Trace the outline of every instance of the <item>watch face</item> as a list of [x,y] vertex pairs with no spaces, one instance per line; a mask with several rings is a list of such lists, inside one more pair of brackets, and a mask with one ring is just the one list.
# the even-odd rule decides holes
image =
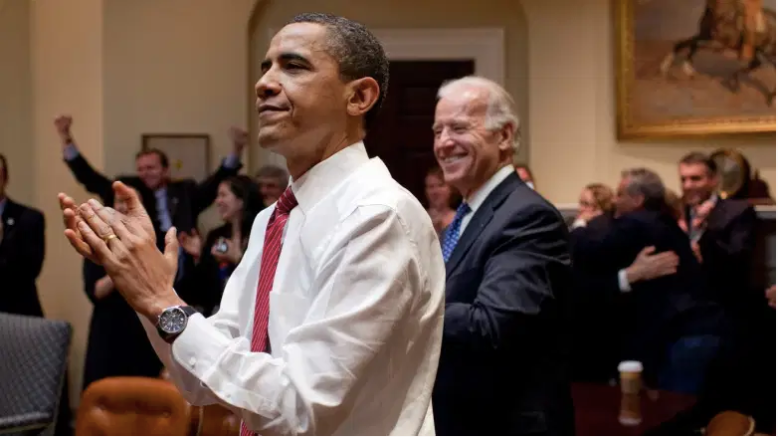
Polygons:
[[186,325],[187,317],[184,311],[180,308],[173,308],[165,310],[160,316],[159,323],[160,329],[166,333],[171,334],[176,334],[182,331]]

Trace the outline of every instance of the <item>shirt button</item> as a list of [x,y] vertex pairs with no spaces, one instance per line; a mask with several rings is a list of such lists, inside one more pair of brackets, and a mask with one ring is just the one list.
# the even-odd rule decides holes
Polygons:
[[189,364],[192,367],[196,366],[195,365],[197,360],[195,359],[197,358],[192,357],[191,359],[190,357]]

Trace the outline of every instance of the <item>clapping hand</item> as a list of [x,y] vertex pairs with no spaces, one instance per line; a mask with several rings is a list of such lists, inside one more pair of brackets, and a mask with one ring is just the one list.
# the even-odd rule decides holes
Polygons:
[[179,238],[179,243],[186,253],[190,255],[196,260],[200,259],[202,248],[202,240],[200,236],[196,230],[192,230],[190,233],[184,232],[180,233]]
[[157,249],[154,227],[136,192],[120,182],[114,182],[113,186],[116,198],[126,202],[128,210],[126,216],[92,199],[77,207],[73,199],[61,192],[59,197],[66,228],[64,234],[79,254],[104,267],[117,289],[132,308],[154,322],[162,311],[169,306],[184,304],[172,288],[178,264],[178,244],[175,227],[166,233],[164,254]]

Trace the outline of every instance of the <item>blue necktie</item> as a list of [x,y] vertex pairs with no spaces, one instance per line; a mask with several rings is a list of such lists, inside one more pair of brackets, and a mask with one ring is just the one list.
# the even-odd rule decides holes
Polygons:
[[471,211],[469,205],[463,202],[459,206],[456,211],[455,217],[446,230],[442,246],[443,257],[445,262],[449,262],[448,261],[455,248],[460,236],[460,229],[464,216]]

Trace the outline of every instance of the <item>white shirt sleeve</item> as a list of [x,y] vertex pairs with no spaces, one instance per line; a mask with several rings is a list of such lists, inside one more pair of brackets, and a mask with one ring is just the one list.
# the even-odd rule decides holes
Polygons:
[[[177,386],[186,390],[187,397],[202,401],[214,396],[240,415],[250,428],[261,435],[330,434],[347,418],[354,407],[353,389],[366,379],[374,357],[387,347],[392,334],[408,315],[414,291],[420,289],[424,280],[412,242],[396,213],[386,206],[362,206],[339,224],[326,244],[311,290],[316,294],[302,324],[289,332],[284,343],[272,345],[274,355],[250,351],[250,339],[237,335],[238,300],[230,297],[241,293],[238,287],[257,286],[244,283],[245,272],[240,265],[228,282],[220,313],[208,319],[198,315],[191,317],[185,331],[173,342],[172,353],[176,363]],[[272,307],[272,311],[295,310],[281,306]],[[156,341],[154,349],[165,351]]]
[[620,269],[618,272],[618,280],[620,291],[624,293],[631,292],[632,290],[629,282],[627,278],[627,274],[626,269]]

